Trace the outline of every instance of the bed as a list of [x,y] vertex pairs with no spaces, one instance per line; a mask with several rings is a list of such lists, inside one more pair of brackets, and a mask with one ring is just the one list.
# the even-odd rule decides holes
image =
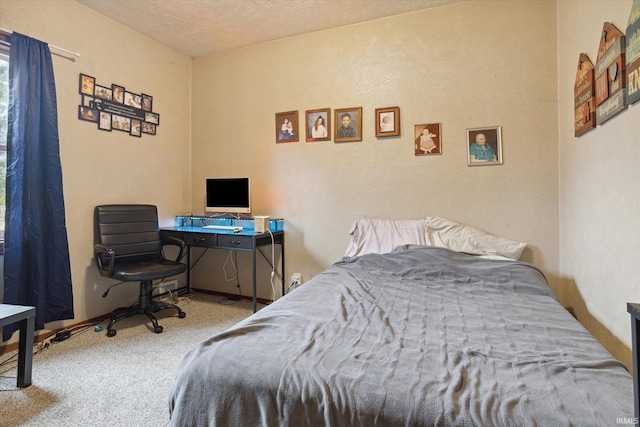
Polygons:
[[182,362],[169,398],[171,426],[432,426],[542,426],[561,425],[592,426],[613,425],[634,416],[632,377],[623,364],[612,357],[555,299],[542,272],[528,263],[517,261],[525,245],[492,236],[458,224],[441,227],[429,219],[419,222],[361,222],[351,228],[352,239],[344,258],[297,289],[223,333],[210,337],[188,352]]

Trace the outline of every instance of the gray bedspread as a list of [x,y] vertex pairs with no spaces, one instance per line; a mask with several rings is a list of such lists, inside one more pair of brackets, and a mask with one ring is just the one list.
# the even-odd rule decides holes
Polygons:
[[609,426],[633,417],[633,384],[631,375],[557,302],[541,272],[526,263],[490,260],[431,247],[405,246],[385,255],[371,254],[338,263],[294,291],[225,332],[201,342],[184,357],[169,399],[172,426],[432,426]]

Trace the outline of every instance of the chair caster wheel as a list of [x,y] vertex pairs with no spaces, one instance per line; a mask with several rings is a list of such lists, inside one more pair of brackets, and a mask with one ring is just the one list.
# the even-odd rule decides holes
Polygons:
[[108,329],[106,334],[108,338],[109,337],[112,337],[116,335],[117,331],[113,329]]
[[154,327],[154,332],[157,333],[162,333],[163,331],[163,327],[161,326],[158,326]]
[[178,315],[179,318],[184,318],[186,317],[186,313],[184,312],[180,312]]

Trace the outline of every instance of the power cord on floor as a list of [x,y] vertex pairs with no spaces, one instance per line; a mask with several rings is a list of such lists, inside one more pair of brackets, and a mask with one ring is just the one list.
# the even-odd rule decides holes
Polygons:
[[[108,319],[103,319],[103,320],[92,322],[79,324],[50,334],[39,340],[33,344],[32,351],[34,356],[44,351],[53,345],[60,343],[87,331],[90,330],[95,330],[96,326]],[[18,363],[17,359],[18,353],[16,349],[15,354],[0,362],[0,375],[16,368]]]

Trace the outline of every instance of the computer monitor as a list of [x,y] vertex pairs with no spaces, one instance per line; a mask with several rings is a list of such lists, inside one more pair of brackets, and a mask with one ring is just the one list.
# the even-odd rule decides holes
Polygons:
[[246,214],[250,213],[250,184],[248,176],[238,178],[206,178],[205,211],[209,213],[219,213]]

